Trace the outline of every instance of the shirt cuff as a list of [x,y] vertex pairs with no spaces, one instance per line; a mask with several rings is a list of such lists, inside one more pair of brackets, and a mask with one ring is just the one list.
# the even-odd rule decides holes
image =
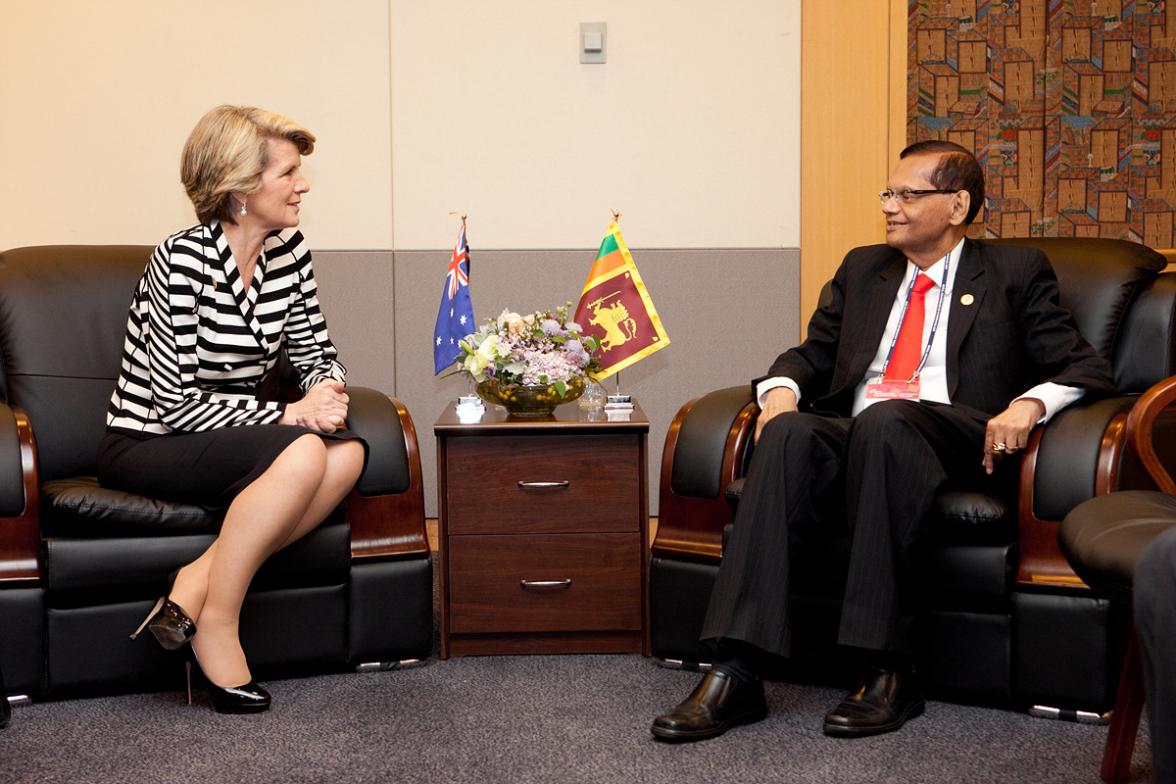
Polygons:
[[1043,424],[1049,421],[1055,414],[1083,397],[1085,393],[1085,388],[1058,384],[1051,382],[1035,385],[1013,401],[1029,398],[1037,399],[1043,404],[1045,412],[1036,424]]
[[763,408],[764,400],[766,393],[772,389],[780,387],[784,387],[790,389],[794,392],[798,405],[801,398],[801,394],[798,385],[791,378],[785,377],[772,377],[762,381],[757,384],[756,391],[756,396],[757,402],[761,409]]

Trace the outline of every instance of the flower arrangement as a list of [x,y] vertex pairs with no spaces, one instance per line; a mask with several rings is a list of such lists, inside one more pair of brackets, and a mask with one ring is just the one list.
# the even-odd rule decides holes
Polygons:
[[595,354],[599,343],[593,336],[584,336],[580,326],[567,318],[570,301],[552,311],[538,311],[524,315],[505,310],[495,319],[489,319],[477,332],[469,334],[459,342],[463,354],[458,371],[466,373],[477,382],[479,395],[511,408],[512,398],[518,398],[520,387],[543,387],[537,394],[543,403],[555,404],[573,399],[582,393],[588,374],[599,367]]

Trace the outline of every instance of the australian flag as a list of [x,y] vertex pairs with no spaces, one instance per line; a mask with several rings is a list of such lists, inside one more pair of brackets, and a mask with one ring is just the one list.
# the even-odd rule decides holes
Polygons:
[[459,234],[445,278],[434,333],[434,351],[435,375],[450,367],[462,353],[458,342],[468,334],[477,330],[469,290],[469,277],[470,261],[464,219]]

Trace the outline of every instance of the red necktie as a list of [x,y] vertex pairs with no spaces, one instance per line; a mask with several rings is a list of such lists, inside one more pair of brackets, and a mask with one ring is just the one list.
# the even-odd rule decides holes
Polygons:
[[884,374],[884,379],[908,381],[915,372],[921,359],[926,292],[935,285],[933,280],[924,274],[918,272],[892,354]]

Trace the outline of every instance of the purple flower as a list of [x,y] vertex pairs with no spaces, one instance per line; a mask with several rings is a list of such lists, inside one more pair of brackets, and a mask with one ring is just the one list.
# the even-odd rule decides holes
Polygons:
[[561,333],[562,329],[558,321],[548,318],[544,318],[539,324],[540,329],[547,335],[557,335]]

